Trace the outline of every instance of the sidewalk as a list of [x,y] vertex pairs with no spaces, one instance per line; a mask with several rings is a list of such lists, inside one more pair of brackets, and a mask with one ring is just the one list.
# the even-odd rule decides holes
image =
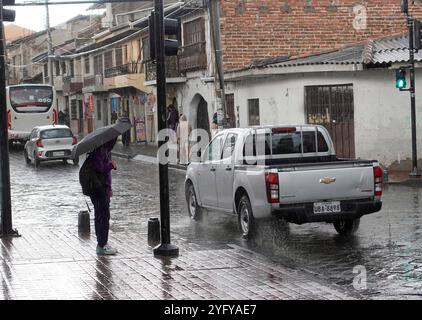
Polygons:
[[339,300],[350,300],[358,298],[346,293],[343,289],[320,280],[313,275],[276,264],[260,255],[236,246],[221,244],[217,247],[208,243],[195,243],[177,235],[172,235],[172,243],[178,246],[180,251],[179,257],[171,259],[154,257],[152,250],[147,244],[147,230],[140,232],[123,230],[111,232],[109,241],[119,249],[119,254],[112,257],[98,257],[95,253],[96,240],[94,235],[78,235],[76,215],[74,226],[53,228],[46,225],[26,226],[19,231],[23,236],[19,238],[0,239],[0,279],[2,283],[0,300],[16,300],[20,299],[41,300],[107,300],[111,299],[128,300],[211,300],[294,300],[298,299]]
[[[144,162],[158,164],[157,156],[158,152],[158,147],[153,145],[139,144],[132,144],[129,146],[123,146],[119,140],[113,149],[112,154],[117,157],[124,158],[130,160],[142,161]],[[186,170],[187,165],[183,165],[174,163],[170,163],[169,167],[182,170]]]

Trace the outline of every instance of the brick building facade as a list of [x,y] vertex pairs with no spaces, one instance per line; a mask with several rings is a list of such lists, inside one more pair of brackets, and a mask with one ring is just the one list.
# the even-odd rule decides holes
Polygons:
[[[404,15],[401,11],[400,0],[370,0],[364,1],[346,0],[221,0],[221,34],[224,51],[225,70],[234,70],[242,68],[259,59],[272,58],[278,56],[301,56],[336,49],[349,44],[354,44],[358,42],[402,33],[406,31],[406,20]],[[409,0],[410,12],[416,17],[422,17],[422,1],[416,1],[413,6]]]

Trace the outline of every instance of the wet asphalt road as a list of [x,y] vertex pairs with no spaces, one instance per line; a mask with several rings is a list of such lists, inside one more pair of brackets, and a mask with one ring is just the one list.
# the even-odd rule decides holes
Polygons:
[[[320,277],[342,286],[351,291],[356,291],[352,284],[357,275],[353,269],[366,270],[367,276],[366,289],[360,286],[359,293],[368,298],[422,299],[422,189],[402,186],[387,186],[383,196],[384,203],[382,211],[362,218],[359,232],[354,236],[345,238],[338,235],[331,224],[311,224],[299,226],[276,220],[260,222],[257,237],[249,241],[241,239],[238,229],[236,217],[213,212],[209,212],[201,223],[193,222],[188,218],[184,195],[184,172],[170,169],[171,230],[180,237],[206,243],[215,247],[224,247],[228,244],[236,244],[263,254],[277,262],[313,273],[316,277]],[[19,227],[28,224],[35,225],[48,222],[49,226],[57,226],[73,228],[75,212],[86,209],[87,203],[92,207],[88,199],[82,195],[78,181],[78,167],[71,164],[64,165],[60,162],[43,163],[38,170],[24,163],[22,151],[14,149],[10,155],[13,215],[13,226],[19,230]],[[119,169],[113,176],[114,196],[111,205],[111,230],[122,231],[147,230],[148,218],[160,216],[159,201],[158,168],[154,165],[120,159],[116,159]],[[45,214],[41,217],[32,214],[34,207],[43,209]]]

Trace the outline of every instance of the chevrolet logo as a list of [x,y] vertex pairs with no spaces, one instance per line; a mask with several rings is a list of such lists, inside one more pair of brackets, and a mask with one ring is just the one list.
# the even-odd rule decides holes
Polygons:
[[319,180],[319,183],[328,185],[336,182],[336,178],[326,177],[324,178]]

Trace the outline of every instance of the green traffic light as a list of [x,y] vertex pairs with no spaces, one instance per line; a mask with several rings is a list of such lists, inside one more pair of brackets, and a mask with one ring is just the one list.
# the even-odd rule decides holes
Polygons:
[[396,82],[396,88],[401,89],[402,89],[406,88],[407,84],[405,79],[398,79]]
[[402,69],[398,69],[397,71],[396,69],[396,88],[401,89],[405,89],[407,86],[406,75],[406,71]]

